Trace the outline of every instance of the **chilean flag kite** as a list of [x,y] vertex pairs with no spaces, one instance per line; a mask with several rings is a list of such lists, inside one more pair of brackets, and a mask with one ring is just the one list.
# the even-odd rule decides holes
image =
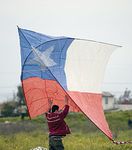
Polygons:
[[47,112],[49,106],[48,103],[48,98],[53,99],[53,104],[57,104],[60,108],[64,108],[64,98],[66,94],[70,96],[69,105],[71,111],[77,112],[81,111],[110,139],[112,139],[112,134],[110,130],[104,115],[102,104],[102,95],[101,86],[103,82],[104,74],[106,66],[108,62],[110,56],[115,49],[120,46],[90,40],[86,40],[68,37],[56,37],[50,36],[19,28],[18,29],[20,41],[21,55],[21,66],[22,68],[21,73],[21,77],[22,85],[30,117],[32,118]]

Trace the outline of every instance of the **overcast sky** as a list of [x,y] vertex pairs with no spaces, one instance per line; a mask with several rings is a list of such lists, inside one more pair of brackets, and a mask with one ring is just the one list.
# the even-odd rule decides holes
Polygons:
[[21,70],[20,61],[20,50],[18,34],[17,29],[17,25],[20,27],[49,35],[56,36],[67,36],[93,40],[115,44],[123,46],[122,48],[118,48],[112,55],[106,70],[104,81],[102,88],[103,91],[110,91],[118,95],[126,89],[132,90],[132,0],[0,0],[0,101],[6,100],[8,98],[16,91],[16,86],[20,84],[20,74]]

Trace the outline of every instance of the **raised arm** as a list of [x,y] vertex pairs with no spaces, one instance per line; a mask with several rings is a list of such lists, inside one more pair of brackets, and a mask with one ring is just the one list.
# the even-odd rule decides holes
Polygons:
[[69,96],[65,95],[65,101],[64,99],[65,103],[65,107],[63,111],[61,112],[60,116],[63,120],[67,115],[69,110],[68,99],[69,101]]
[[68,105],[69,96],[65,95],[65,100],[64,98],[65,104],[66,105]]
[[54,101],[49,98],[48,99],[48,103],[49,107],[47,111],[47,112],[44,113],[46,116],[48,112],[51,112],[53,102]]
[[53,100],[49,99],[48,98],[49,110],[48,112],[51,112],[52,104],[53,104]]

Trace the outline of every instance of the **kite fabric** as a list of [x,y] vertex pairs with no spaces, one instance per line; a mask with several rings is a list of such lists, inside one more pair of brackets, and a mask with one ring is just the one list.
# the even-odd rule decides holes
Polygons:
[[66,94],[70,96],[70,99],[68,103],[71,111],[76,112],[82,111],[109,139],[112,139],[112,133],[110,130],[104,115],[102,104],[102,94],[101,87],[103,80],[105,69],[108,62],[109,58],[112,53],[118,46],[95,41],[85,40],[75,38],[65,37],[54,37],[45,35],[28,30],[18,28],[19,36],[20,40],[21,56],[21,63],[22,67],[21,78],[23,89],[30,117],[32,118],[42,114],[46,112],[49,108],[48,99],[53,99],[53,104],[57,104],[61,108],[63,108],[65,104],[64,102],[64,98]]

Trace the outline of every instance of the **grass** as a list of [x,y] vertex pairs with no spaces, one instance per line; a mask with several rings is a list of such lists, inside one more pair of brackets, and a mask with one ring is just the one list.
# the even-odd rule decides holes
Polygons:
[[[130,150],[132,149],[132,145],[116,145],[114,144],[106,138],[100,133],[94,133],[86,134],[78,133],[74,133],[71,135],[67,136],[64,140],[65,149],[68,150],[98,150],[96,149],[103,150]],[[38,146],[48,147],[48,134],[44,132],[36,131],[32,131],[34,132],[26,133],[23,132],[7,136],[8,135],[0,136],[0,150],[29,150]],[[124,132],[126,133],[121,132],[120,136],[125,137],[131,134],[132,136],[132,131],[130,132]]]
[[[12,118],[0,118],[0,150],[29,150],[38,146],[47,147],[48,147],[48,136],[46,120],[41,116],[31,120],[27,119],[26,117],[25,121],[21,121],[19,117]],[[65,137],[63,141],[65,146],[65,150],[132,150],[132,144],[120,145],[116,145],[114,144],[101,132],[83,115],[80,113],[78,114],[70,113],[66,119],[66,121],[70,127],[72,131],[72,134]],[[108,112],[106,113],[106,117],[112,130],[112,131],[116,132],[117,139],[125,141],[128,140],[132,140],[132,130],[128,129],[127,122],[129,114],[132,114],[132,111],[127,111],[123,112],[121,111],[119,112]],[[8,120],[11,123],[5,124],[4,122]]]

